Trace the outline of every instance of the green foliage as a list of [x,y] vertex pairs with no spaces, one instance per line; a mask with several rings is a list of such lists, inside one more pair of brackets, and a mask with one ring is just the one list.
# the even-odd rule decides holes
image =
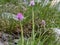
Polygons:
[[[31,30],[32,33],[30,35],[33,35],[33,36],[31,36],[29,38],[27,38],[27,40],[24,39],[24,38],[21,38],[18,43],[17,45],[21,45],[22,44],[22,40],[21,39],[24,39],[24,45],[59,45],[59,42],[55,42],[55,35],[53,32],[50,28],[60,27],[60,23],[59,22],[60,22],[60,19],[59,18],[60,18],[60,12],[59,12],[55,8],[52,8],[50,7],[50,4],[47,5],[45,6],[42,6],[43,4],[40,3],[36,3],[36,5],[31,7],[24,4],[18,4],[18,5],[16,5],[17,3],[16,0],[0,0],[0,4],[4,4],[4,5],[2,5],[3,8],[0,8],[1,10],[3,10],[3,11],[0,11],[2,14],[3,12],[8,12],[9,11],[11,13],[17,14],[18,12],[22,12],[24,15],[25,19],[22,21],[23,26],[22,26],[24,29],[23,31],[27,30],[28,29],[28,31]],[[9,19],[5,18],[4,19],[1,17],[1,14],[0,14],[0,30],[5,31],[10,33],[14,31],[17,30],[17,27],[19,27],[19,30],[22,30],[20,29],[22,27],[20,26],[20,21],[17,21],[11,18],[9,18]],[[45,29],[41,27],[41,20],[45,20],[46,21],[46,26],[45,26]],[[14,8],[12,8],[8,6],[8,7],[5,7],[5,4],[8,2],[10,4],[10,3],[15,4],[12,7],[14,7]],[[33,8],[33,12],[34,12],[34,18],[32,19],[33,14],[32,14],[32,8]],[[33,21],[34,23],[32,23],[32,20],[34,19],[34,21]],[[15,7],[17,7],[16,9]],[[31,25],[31,27],[29,27]],[[10,10],[7,9],[10,9]],[[33,40],[34,37],[34,40]],[[25,9],[27,9],[25,10]],[[33,28],[35,28],[33,29]],[[35,30],[33,31],[33,30]],[[34,32],[34,31],[36,31]],[[35,36],[33,37],[33,36]],[[18,25],[18,26],[17,26]],[[25,28],[24,27],[25,27]],[[34,34],[33,33],[34,33]],[[55,44],[56,43],[56,44]]]
[[9,3],[17,4],[17,0],[0,0],[0,4],[4,4]]

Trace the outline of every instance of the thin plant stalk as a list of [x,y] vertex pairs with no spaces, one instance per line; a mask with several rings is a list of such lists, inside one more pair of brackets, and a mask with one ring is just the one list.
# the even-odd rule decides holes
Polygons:
[[24,45],[24,42],[23,31],[22,23],[20,21],[21,31],[21,45]]
[[30,45],[34,45],[34,39],[35,41],[34,37],[35,39],[34,32],[34,12],[32,7],[32,44]]

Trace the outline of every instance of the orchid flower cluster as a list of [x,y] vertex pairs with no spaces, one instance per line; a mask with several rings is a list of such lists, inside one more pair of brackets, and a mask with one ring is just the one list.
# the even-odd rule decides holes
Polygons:
[[34,0],[31,0],[29,6],[34,6],[35,4]]
[[23,14],[22,13],[18,13],[16,16],[17,19],[22,21],[24,18]]
[[[23,14],[22,13],[18,13],[16,16],[17,19],[22,21],[24,18]],[[31,0],[29,6],[34,6],[35,4],[34,0]]]
[[[17,19],[21,21],[25,18],[22,13],[18,13],[16,16]],[[34,0],[31,0],[29,6],[34,6],[35,4]],[[45,23],[45,20],[42,20],[41,24],[43,25],[47,25]]]

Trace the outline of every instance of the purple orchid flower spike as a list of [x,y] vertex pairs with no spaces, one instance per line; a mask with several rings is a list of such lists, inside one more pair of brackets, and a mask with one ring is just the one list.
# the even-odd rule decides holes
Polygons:
[[34,0],[31,0],[29,6],[34,6],[35,4]]
[[23,14],[22,13],[18,13],[16,16],[17,19],[19,20],[23,20],[24,18]]

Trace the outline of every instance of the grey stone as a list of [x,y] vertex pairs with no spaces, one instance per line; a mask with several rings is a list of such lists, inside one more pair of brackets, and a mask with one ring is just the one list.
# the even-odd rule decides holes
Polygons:
[[4,19],[10,19],[11,18],[15,20],[19,20],[16,18],[16,15],[11,13],[5,12],[3,13],[2,13],[1,17]]
[[1,42],[0,40],[0,45],[5,45]]

